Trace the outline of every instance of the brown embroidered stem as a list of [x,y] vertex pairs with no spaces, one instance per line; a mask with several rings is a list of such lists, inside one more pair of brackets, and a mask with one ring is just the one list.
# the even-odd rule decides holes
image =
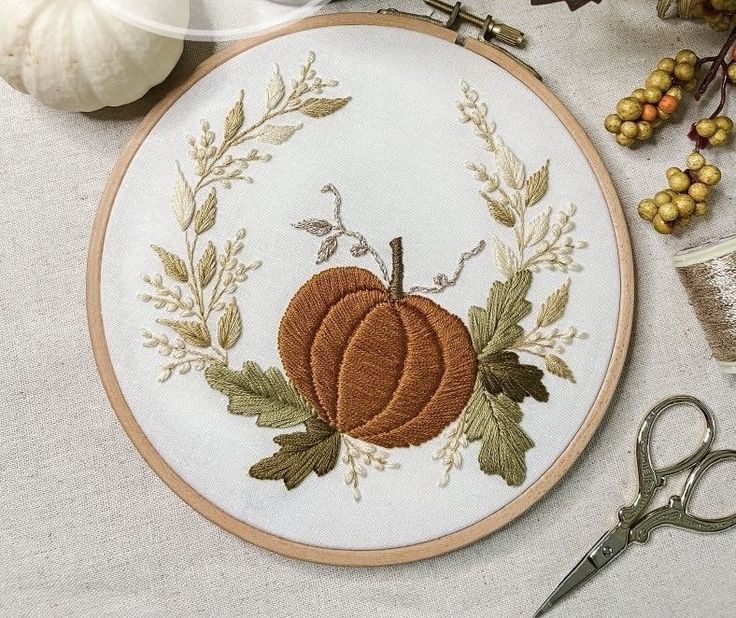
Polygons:
[[402,237],[397,237],[390,242],[390,246],[392,251],[392,276],[389,288],[390,296],[393,301],[401,300],[404,296],[403,281],[404,275],[403,252]]
[[706,91],[711,82],[715,79],[719,71],[726,56],[736,40],[736,27],[732,29],[732,30],[718,55],[715,59],[697,91],[694,98],[698,101]]

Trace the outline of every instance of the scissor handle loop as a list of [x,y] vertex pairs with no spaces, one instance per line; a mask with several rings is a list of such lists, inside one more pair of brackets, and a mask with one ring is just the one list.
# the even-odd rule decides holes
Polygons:
[[660,526],[668,525],[705,533],[721,532],[736,525],[736,512],[729,516],[711,519],[699,517],[691,513],[688,507],[696,485],[704,473],[711,467],[723,461],[731,459],[736,461],[736,450],[722,450],[709,453],[703,460],[694,467],[687,480],[682,495],[671,497],[668,505],[654,510],[633,526],[630,532],[630,540],[642,543],[647,541],[652,530]]
[[[705,458],[712,445],[715,435],[715,423],[713,415],[709,409],[702,401],[687,395],[677,395],[669,398],[655,405],[643,420],[637,438],[637,446],[636,450],[639,478],[639,492],[636,499],[632,505],[621,509],[619,513],[620,522],[631,527],[641,517],[657,489],[665,484],[667,477],[691,468]],[[652,458],[652,432],[658,418],[667,410],[677,405],[684,405],[695,408],[701,412],[706,422],[706,428],[701,445],[687,457],[672,465],[659,469],[655,467]]]

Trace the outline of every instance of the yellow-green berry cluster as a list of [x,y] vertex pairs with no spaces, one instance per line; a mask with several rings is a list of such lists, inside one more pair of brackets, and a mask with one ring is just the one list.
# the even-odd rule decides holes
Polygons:
[[616,113],[606,116],[604,123],[606,130],[615,135],[618,143],[623,146],[631,146],[638,141],[645,141],[651,137],[654,129],[676,112],[685,92],[692,92],[697,86],[697,55],[690,50],[682,50],[673,58],[663,58],[645,82],[645,87],[634,90],[631,95],[620,100],[617,105]]
[[719,116],[715,118],[705,118],[698,121],[695,125],[695,130],[699,137],[707,141],[710,146],[719,146],[725,144],[730,140],[734,125],[733,121],[727,116]]
[[676,167],[669,168],[666,173],[669,188],[659,192],[653,198],[641,200],[637,211],[641,218],[651,222],[655,230],[662,234],[672,234],[676,225],[688,225],[694,215],[701,216],[708,212],[707,200],[710,189],[721,181],[721,171],[714,165],[708,164],[704,156],[696,151],[688,155],[686,171]]

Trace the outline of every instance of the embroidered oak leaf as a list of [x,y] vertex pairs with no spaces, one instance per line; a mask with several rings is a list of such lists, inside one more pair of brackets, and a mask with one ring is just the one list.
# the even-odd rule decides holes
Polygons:
[[292,225],[295,229],[304,230],[313,235],[318,236],[323,236],[333,231],[334,227],[329,221],[316,219],[306,219]]
[[317,118],[328,116],[338,111],[347,105],[352,100],[352,96],[345,98],[311,98],[306,100],[299,109],[300,112],[310,117]]
[[318,418],[310,418],[305,421],[306,431],[276,436],[273,441],[281,447],[276,454],[263,460],[252,466],[249,473],[254,478],[261,480],[283,480],[288,490],[296,488],[312,471],[318,476],[324,476],[336,466],[340,450],[341,438],[340,434]]
[[285,95],[285,87],[284,80],[277,65],[275,71],[270,81],[267,89],[266,100],[266,105],[268,110],[274,110],[282,101]]
[[549,175],[549,161],[547,161],[542,168],[533,174],[526,180],[525,191],[526,206],[529,207],[534,205],[540,201],[545,195],[548,189]]
[[266,427],[283,428],[294,426],[314,416],[312,408],[293,388],[278,369],[271,368],[264,371],[254,362],[246,362],[241,371],[235,371],[222,364],[213,364],[205,371],[205,376],[210,386],[228,396],[229,400],[228,411],[234,414],[257,416],[257,425]]
[[516,222],[516,217],[511,209],[507,204],[494,199],[483,191],[479,192],[486,202],[489,211],[494,220],[500,224],[509,227],[513,227]]
[[537,318],[537,327],[543,327],[548,326],[559,320],[564,314],[569,298],[570,279],[567,279],[565,283],[551,294],[543,304]]
[[228,303],[225,310],[218,323],[218,342],[221,347],[226,350],[231,349],[237,342],[241,335],[242,331],[242,322],[240,312],[234,297]]
[[194,230],[196,234],[200,235],[212,228],[214,226],[216,218],[217,202],[216,188],[212,188],[210,191],[201,208],[197,210],[194,216]]
[[224,140],[229,141],[236,137],[243,126],[245,118],[243,101],[244,99],[244,91],[241,89],[239,100],[229,112],[225,120]]
[[465,411],[465,433],[468,441],[483,441],[478,459],[481,470],[490,475],[500,475],[510,486],[520,486],[525,482],[527,472],[525,458],[526,452],[534,446],[533,440],[521,429],[522,412],[520,406],[503,395],[492,395],[487,392],[478,384]]
[[525,298],[532,281],[531,271],[525,270],[515,273],[507,282],[495,282],[491,288],[486,308],[471,307],[469,317],[471,334],[475,350],[483,358],[490,356],[506,349],[518,340],[523,334],[523,329],[518,323],[531,312],[532,306]]
[[206,288],[213,278],[217,270],[216,251],[214,244],[209,242],[198,263],[197,270],[202,289]]
[[479,375],[484,387],[490,394],[495,395],[502,393],[515,402],[522,402],[528,395],[539,401],[546,402],[549,398],[549,394],[542,381],[545,372],[535,366],[520,363],[518,355],[512,352],[501,352],[482,357],[479,366]]
[[286,142],[293,137],[296,132],[303,128],[302,124],[296,125],[266,125],[262,130],[258,137],[264,142],[276,145],[280,145]]
[[576,381],[573,372],[563,359],[553,354],[547,354],[545,357],[545,365],[549,373],[561,378],[568,380],[574,384]]
[[174,191],[171,202],[171,207],[175,217],[182,231],[187,230],[192,221],[195,209],[195,198],[192,190],[185,178],[179,164],[177,164],[177,175],[175,183]]
[[174,280],[182,283],[186,283],[189,277],[186,265],[184,261],[174,254],[156,245],[152,245],[152,249],[157,253],[162,263],[165,273]]
[[166,319],[158,319],[158,323],[171,329],[181,336],[184,341],[197,347],[206,348],[211,345],[211,339],[210,334],[206,327],[199,321],[189,321]]

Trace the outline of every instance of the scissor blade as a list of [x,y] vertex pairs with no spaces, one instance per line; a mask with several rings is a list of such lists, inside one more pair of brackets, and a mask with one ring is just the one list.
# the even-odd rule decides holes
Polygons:
[[535,618],[544,614],[563,598],[586,581],[620,554],[628,546],[628,527],[619,524],[601,537],[601,538],[570,572],[562,581],[535,614]]
[[537,611],[533,617],[536,618],[546,613],[563,598],[595,574],[598,570],[586,555],[572,570],[562,581]]

